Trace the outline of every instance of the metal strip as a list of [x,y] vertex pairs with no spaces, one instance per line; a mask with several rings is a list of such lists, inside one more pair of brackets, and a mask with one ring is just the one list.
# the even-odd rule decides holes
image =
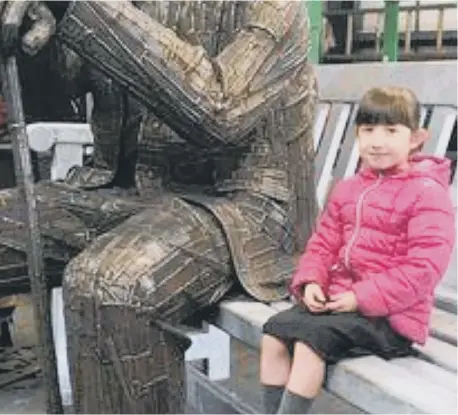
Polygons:
[[444,156],[450,140],[457,117],[457,111],[455,108],[447,107],[434,107],[428,128],[431,134],[430,138],[426,143],[423,151],[428,154],[433,154],[437,156]]
[[315,152],[318,150],[323,134],[330,108],[331,107],[329,103],[319,103],[318,106],[317,115],[315,120],[314,129],[314,146]]
[[[344,137],[342,145],[340,149],[335,169],[334,168],[333,177],[335,179],[339,179],[343,178],[347,171],[349,163],[349,159],[353,156],[354,158],[354,150],[356,143],[356,134],[354,125],[359,106],[360,105],[355,104],[352,109],[348,127]],[[354,174],[354,168],[352,172]]]
[[[339,148],[346,129],[351,110],[351,105],[347,104],[336,104],[331,111],[335,111],[334,116],[334,122],[327,126],[327,134],[323,143],[328,145],[322,145],[318,154],[316,162],[317,169],[319,173],[317,187],[317,199],[320,210],[324,204],[325,199],[330,181],[332,176],[332,172]],[[322,167],[320,172],[319,166],[323,166]]]

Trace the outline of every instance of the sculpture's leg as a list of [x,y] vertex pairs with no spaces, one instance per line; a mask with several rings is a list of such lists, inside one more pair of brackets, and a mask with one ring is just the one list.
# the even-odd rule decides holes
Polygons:
[[169,198],[159,205],[145,210],[100,237],[70,263],[65,272],[63,288],[70,371],[75,409],[79,413],[183,413],[185,401],[184,374],[184,353],[189,344],[188,339],[177,331],[176,324],[203,307],[217,301],[232,285],[230,254],[223,234],[216,220],[206,211],[176,198]]
[[[35,187],[40,226],[42,233],[42,243],[45,262],[45,271],[49,280],[60,280],[64,267],[68,260],[85,246],[85,235],[88,229],[80,219],[58,204],[58,190],[48,183],[39,183]],[[29,284],[27,276],[27,265],[26,254],[28,246],[28,237],[26,225],[26,208],[21,194],[17,188],[0,190],[0,287],[2,293],[26,289]]]
[[[104,195],[102,190],[90,192],[77,189],[61,183],[45,182],[39,182],[35,188],[45,264],[45,271],[48,279],[53,283],[59,284],[65,266],[69,260],[90,244],[96,236],[115,226],[137,211],[143,208],[141,203],[111,195],[106,190]],[[26,261],[27,240],[28,236],[25,225],[26,209],[19,191],[15,188],[0,190],[0,288],[2,292],[21,289],[28,285]]]

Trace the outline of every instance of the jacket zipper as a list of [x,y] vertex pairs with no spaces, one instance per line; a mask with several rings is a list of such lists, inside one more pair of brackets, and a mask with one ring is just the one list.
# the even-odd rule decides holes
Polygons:
[[362,192],[357,202],[356,207],[356,225],[352,235],[345,249],[344,258],[344,263],[347,269],[350,270],[350,251],[356,240],[361,227],[362,213],[362,208],[364,200],[368,193],[377,188],[380,184],[384,175],[379,174],[377,181],[373,185],[369,186],[366,190]]

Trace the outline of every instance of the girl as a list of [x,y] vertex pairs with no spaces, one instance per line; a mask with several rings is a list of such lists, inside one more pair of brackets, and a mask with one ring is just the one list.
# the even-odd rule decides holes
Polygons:
[[264,404],[267,413],[305,413],[323,385],[326,364],[334,363],[344,358],[374,354],[386,359],[412,354],[412,342],[424,344],[428,334],[428,324],[434,297],[434,289],[446,270],[450,259],[455,238],[455,223],[453,207],[448,191],[451,164],[448,159],[417,154],[429,134],[419,126],[420,106],[413,92],[405,88],[373,88],[362,97],[356,119],[356,132],[362,164],[356,175],[337,184],[332,192],[315,232],[309,241],[291,283],[291,291],[298,303],[290,309],[274,316],[264,325],[261,349],[261,382],[264,388]]

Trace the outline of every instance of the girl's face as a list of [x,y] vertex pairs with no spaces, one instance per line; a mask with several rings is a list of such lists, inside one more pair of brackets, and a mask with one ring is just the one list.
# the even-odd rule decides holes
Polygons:
[[398,167],[404,169],[408,167],[409,154],[416,149],[421,145],[425,135],[421,132],[414,132],[409,128],[401,124],[388,125],[380,124],[373,125],[367,124],[362,124],[357,127],[357,136],[360,154],[364,165],[375,170],[386,170],[394,167]]

